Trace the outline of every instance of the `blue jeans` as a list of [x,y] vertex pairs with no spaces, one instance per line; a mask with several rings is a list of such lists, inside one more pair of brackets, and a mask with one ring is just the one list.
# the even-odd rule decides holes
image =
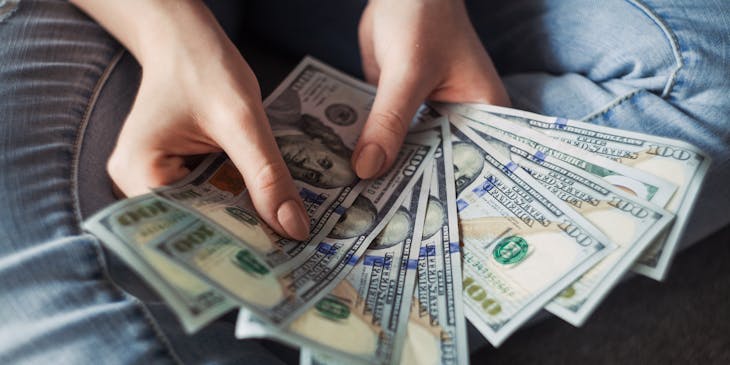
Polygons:
[[[4,201],[0,223],[0,363],[235,363],[281,363],[281,359],[260,342],[233,340],[233,320],[221,319],[194,336],[185,336],[169,310],[143,282],[93,237],[83,233],[78,226],[83,217],[114,201],[104,166],[125,116],[135,96],[141,72],[132,57],[101,28],[66,2],[51,0],[22,0],[14,13],[11,2],[0,0],[0,196]],[[478,0],[468,3],[473,21],[504,79],[515,107],[686,140],[712,155],[714,162],[682,243],[684,248],[728,224],[730,217],[725,211],[730,202],[730,125],[725,119],[730,113],[728,66],[730,10],[727,4],[708,0],[650,1],[520,0],[494,4]],[[220,11],[226,29],[238,29],[293,57],[309,53],[351,73],[360,73],[355,30],[363,2],[327,1],[317,7],[279,0],[247,3],[240,16],[230,17],[231,11]],[[243,49],[266,90],[282,77],[292,63]]]

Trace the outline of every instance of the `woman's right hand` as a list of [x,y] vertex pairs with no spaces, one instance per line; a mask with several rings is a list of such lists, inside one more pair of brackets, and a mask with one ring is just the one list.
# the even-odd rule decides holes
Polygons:
[[[184,156],[225,151],[241,173],[257,212],[277,233],[301,240],[307,239],[309,232],[309,220],[296,188],[274,140],[261,100],[259,85],[251,69],[204,5],[198,1],[134,0],[148,14],[139,16],[138,26],[147,29],[147,33],[134,29],[128,32],[113,29],[126,26],[114,18],[114,3],[76,0],[77,4],[99,20],[132,51],[142,66],[143,74],[137,97],[124,125],[107,167],[112,180],[124,194],[131,196],[146,193],[152,188],[175,182],[190,172],[184,165]],[[111,19],[104,23],[104,15],[110,12]],[[120,8],[129,7],[129,3],[125,2]]]

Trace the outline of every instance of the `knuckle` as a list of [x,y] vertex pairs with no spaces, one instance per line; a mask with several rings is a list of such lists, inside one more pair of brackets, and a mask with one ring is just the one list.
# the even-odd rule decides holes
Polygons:
[[228,104],[227,109],[230,114],[231,118],[228,120],[234,123],[239,123],[253,119],[255,113],[253,109],[252,105],[244,100],[237,100],[236,102],[232,102]]
[[221,96],[216,99],[211,101],[210,105],[204,108],[204,113],[208,117],[213,117],[212,123],[237,123],[250,117],[252,113],[252,109],[251,100],[255,100],[250,97],[231,92],[230,94]]
[[234,105],[230,105],[226,108],[227,112],[221,114],[226,116],[220,119],[221,123],[219,132],[221,132],[228,136],[244,134],[245,135],[252,135],[256,129],[264,126],[263,121],[265,117],[264,113],[258,111],[257,107],[248,103],[241,102]]
[[383,112],[374,113],[371,117],[375,128],[378,134],[384,133],[387,137],[385,138],[391,138],[399,141],[406,136],[408,128],[408,124],[400,114],[392,111],[387,111]]
[[209,126],[214,127],[236,128],[240,126],[244,121],[248,119],[249,115],[246,111],[245,106],[238,103],[226,102],[228,103],[222,103],[215,108],[215,112],[207,122]]

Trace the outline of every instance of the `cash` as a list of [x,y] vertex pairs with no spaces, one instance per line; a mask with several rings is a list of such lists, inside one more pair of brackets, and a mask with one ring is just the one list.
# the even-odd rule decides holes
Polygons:
[[[289,324],[286,329],[273,328],[251,316],[249,311],[240,311],[237,326],[237,337],[242,338],[253,336],[275,338],[297,345],[307,345],[339,352],[351,361],[372,362],[388,362],[395,348],[389,344],[397,342],[396,334],[402,315],[408,316],[415,275],[416,261],[425,212],[429,174],[422,178],[418,182],[399,186],[406,193],[392,196],[403,203],[393,204],[378,204],[373,202],[376,197],[368,197],[366,192],[349,208],[333,232],[352,232],[347,239],[357,241],[365,250],[351,259],[349,274],[313,307]],[[344,239],[338,234],[326,237],[325,242],[331,246],[335,246]],[[354,232],[360,227],[364,227],[364,232]],[[422,175],[426,168],[419,170]],[[422,186],[425,178],[427,186]]]
[[425,226],[418,262],[418,277],[406,340],[406,346],[401,357],[403,364],[463,364],[468,362],[468,354],[466,328],[464,317],[460,245],[453,166],[452,161],[446,157],[452,155],[451,134],[447,120],[441,119],[414,126],[415,130],[434,128],[433,124],[438,123],[436,128],[440,128],[443,139],[441,148],[437,150],[434,159]]
[[[356,220],[329,232],[329,240],[312,243],[306,249],[313,251],[300,263],[292,266],[287,260],[276,264],[261,254],[262,250],[269,253],[272,242],[267,235],[255,233],[271,231],[260,228],[263,224],[254,212],[217,200],[221,207],[210,211],[230,215],[234,224],[223,226],[203,210],[184,210],[192,205],[185,197],[191,196],[194,201],[205,195],[189,193],[202,191],[197,184],[209,185],[228,160],[220,156],[214,156],[203,162],[191,182],[185,185],[162,189],[156,200],[175,206],[181,211],[198,213],[192,221],[167,226],[163,233],[146,243],[147,247],[183,268],[274,325],[283,325],[295,318],[325,294],[345,275],[367,247],[366,239],[372,229],[380,229],[388,222],[387,212],[402,198],[400,193],[412,185],[425,168],[439,141],[435,134],[420,133],[410,136],[399,153],[394,168],[381,178],[369,183],[366,190],[360,193],[360,215],[371,220]],[[117,213],[128,201],[123,201],[96,216],[92,220],[107,221],[109,216]],[[89,224],[85,228],[100,236],[109,235],[110,226]],[[177,199],[161,200],[174,194]]]
[[467,118],[472,122],[482,124],[490,134],[503,134],[512,139],[539,149],[544,153],[587,172],[656,205],[663,206],[668,202],[678,187],[666,179],[637,169],[629,167],[599,155],[593,154],[569,144],[562,142],[530,128],[522,128],[514,123],[508,123],[503,119],[488,113],[463,105],[452,105],[446,106],[438,105],[440,109],[448,113],[457,113]]
[[479,123],[469,123],[470,120],[455,114],[452,119],[463,125],[468,125],[490,146],[501,151],[511,161],[534,177],[537,182],[545,187],[592,223],[616,245],[616,249],[567,288],[545,308],[576,326],[580,326],[609,290],[633,264],[646,247],[671,223],[674,215],[657,206],[629,194],[602,179],[596,179],[584,171],[544,153],[540,150],[508,137],[503,134],[487,134],[487,129]]
[[705,154],[685,142],[487,105],[432,103],[421,106],[392,168],[376,180],[360,181],[350,166],[351,154],[372,106],[376,89],[307,56],[264,102],[273,134],[310,217],[310,238],[301,242],[280,237],[258,216],[239,171],[226,154],[210,154],[184,180],[108,206],[83,224],[140,275],[168,303],[186,331],[193,333],[231,309],[239,308],[236,338],[270,338],[301,348],[302,364],[464,364],[469,362],[466,332],[467,318],[494,346],[498,346],[542,308],[580,327],[621,278],[632,269],[659,280],[665,275],[710,162]]
[[466,316],[493,345],[497,346],[559,293],[607,255],[615,246],[601,231],[535,180],[531,175],[509,160],[508,156],[488,144],[465,124],[454,121],[452,131],[452,161],[454,165],[457,202],[463,246],[463,285]]
[[[613,128],[562,118],[550,117],[507,108],[478,104],[470,104],[469,106],[509,120],[515,124],[537,130],[551,137],[595,154],[612,159],[620,163],[665,179],[678,187],[676,192],[663,207],[677,216],[673,226],[646,250],[634,268],[635,271],[657,280],[663,280],[678,243],[682,236],[691,210],[695,203],[698,193],[711,162],[710,157],[694,146],[682,141]],[[663,205],[658,200],[657,205]]]
[[344,280],[327,296],[315,306],[315,310],[302,316],[291,325],[290,331],[305,336],[327,347],[332,347],[359,359],[364,363],[397,364],[403,349],[418,265],[418,258],[425,218],[431,174],[427,173],[411,191],[404,194],[406,198],[384,229],[372,243],[361,260]]
[[235,303],[222,292],[214,288],[199,278],[167,260],[152,249],[149,244],[169,230],[190,224],[195,220],[194,216],[152,195],[145,195],[120,202],[103,210],[83,223],[85,229],[96,234],[105,244],[143,277],[147,282],[168,304],[179,319],[187,333],[195,332],[216,318],[235,307]]
[[[309,117],[276,129],[276,135],[295,139],[278,142],[282,151],[297,146],[285,160],[293,173],[313,222],[311,238],[306,242],[294,242],[277,237],[255,213],[242,180],[225,156],[215,155],[208,158],[186,179],[178,184],[158,190],[154,193],[168,204],[197,217],[195,224],[171,226],[147,245],[162,257],[224,293],[226,297],[249,309],[271,324],[283,326],[312,305],[346,275],[367,247],[365,240],[370,226],[355,222],[341,230],[332,230],[347,203],[352,203],[359,195],[370,203],[363,212],[372,218],[372,225],[380,229],[388,222],[384,215],[402,198],[401,193],[415,181],[425,168],[440,140],[435,133],[412,134],[405,142],[392,169],[378,180],[359,183],[350,167],[347,152],[355,144],[356,136],[346,135],[360,130],[351,127],[355,120],[341,121],[333,117],[323,126]],[[317,79],[318,68],[305,62],[281,84],[288,87],[279,89],[288,101],[298,100],[299,107],[310,115],[318,115],[315,109],[322,104],[325,93],[345,84],[339,79],[332,79],[330,84]],[[306,98],[299,100],[292,90],[301,89],[311,93],[308,82],[318,87],[327,86],[315,101]],[[333,162],[317,175],[314,167],[306,163],[310,152]],[[369,100],[354,100],[352,88],[346,88],[347,100],[353,101],[353,113],[362,112]],[[124,200],[92,218],[90,222],[102,220],[126,206]],[[107,235],[108,226],[89,224],[85,228],[101,237]],[[183,251],[177,240],[188,237],[201,240]],[[333,97],[333,103],[344,107],[341,96]],[[326,243],[322,241],[324,234],[334,238]],[[267,105],[276,105],[276,94]],[[372,95],[362,91],[363,97],[372,99]],[[367,115],[359,117],[360,124]],[[302,130],[309,134],[302,137]]]
[[[417,131],[428,130],[440,131],[445,141],[434,156],[434,164],[432,169],[420,248],[418,255],[417,266],[418,273],[415,292],[410,288],[402,292],[398,296],[413,295],[413,303],[409,309],[410,316],[401,315],[397,337],[405,344],[396,344],[389,362],[405,364],[459,364],[468,362],[468,353],[465,323],[463,319],[463,309],[461,284],[460,253],[458,239],[458,223],[456,215],[455,192],[453,182],[453,166],[446,156],[451,154],[450,133],[446,120],[423,121],[412,128]],[[330,353],[319,351],[302,351],[302,363],[321,363],[332,364],[343,363]],[[421,115],[426,116],[433,111],[423,110]]]

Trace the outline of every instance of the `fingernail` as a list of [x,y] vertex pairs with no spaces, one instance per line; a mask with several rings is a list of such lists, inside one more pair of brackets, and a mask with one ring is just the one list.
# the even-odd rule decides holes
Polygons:
[[361,150],[355,164],[355,170],[358,176],[363,179],[373,178],[382,168],[385,158],[385,154],[381,147],[374,143],[370,143],[364,147]]
[[277,212],[277,219],[287,234],[293,238],[300,240],[306,240],[309,235],[310,225],[308,217],[297,202],[293,199],[285,202],[280,206]]

